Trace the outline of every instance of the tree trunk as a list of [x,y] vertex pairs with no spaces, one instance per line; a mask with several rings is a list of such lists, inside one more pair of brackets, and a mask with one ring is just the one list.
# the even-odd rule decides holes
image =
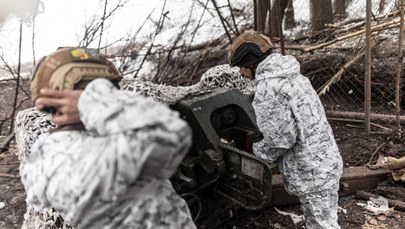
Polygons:
[[270,17],[268,17],[270,11],[271,5],[270,0],[254,0],[255,2],[255,27],[257,31],[265,34],[269,34],[269,31],[271,31],[270,22],[267,20],[270,20]]
[[313,32],[321,30],[325,28],[325,24],[332,23],[333,23],[333,18],[332,5],[331,0],[310,0],[310,28]]
[[385,0],[380,0],[379,7],[379,13],[382,13],[384,11],[385,7]]
[[293,0],[289,0],[289,2],[287,6],[287,8],[285,12],[284,29],[286,30],[294,28],[297,25],[295,24],[294,11]]
[[334,5],[334,14],[335,18],[340,20],[345,18],[347,17],[346,10],[346,0],[335,0]]
[[280,37],[280,33],[282,30],[282,28],[280,28],[282,25],[282,21],[284,17],[285,10],[287,7],[289,0],[274,0],[273,6],[271,9],[271,33],[270,33],[272,37]]

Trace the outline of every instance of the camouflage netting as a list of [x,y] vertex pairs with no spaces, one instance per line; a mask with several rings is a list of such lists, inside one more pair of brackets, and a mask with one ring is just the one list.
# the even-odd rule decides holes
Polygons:
[[51,121],[51,115],[43,113],[36,109],[37,108],[32,107],[21,111],[17,114],[15,124],[15,132],[18,151],[17,154],[19,158],[20,162],[24,162],[27,158],[29,154],[32,145],[37,138],[42,134],[46,132],[50,129],[56,127]]
[[[179,86],[179,87],[163,85],[158,85],[151,82],[143,81],[138,79],[130,80],[123,80],[120,85],[122,90],[132,91],[136,94],[144,95],[165,104],[170,105],[175,103],[188,95],[204,93],[208,92],[214,88],[220,87],[228,89],[238,89],[247,94],[253,93],[255,89],[254,82],[242,77],[239,73],[238,68],[230,68],[228,64],[216,66],[210,69],[203,74],[199,82],[190,86]],[[21,166],[24,166],[24,162],[28,156],[32,145],[39,135],[56,126],[51,121],[51,115],[40,112],[35,108],[30,108],[17,113],[15,126],[17,146],[18,150],[17,154],[21,162]],[[40,212],[36,212],[28,205],[26,214],[24,216],[25,221],[22,228],[38,229],[53,228],[72,228],[52,209],[45,209]]]
[[24,222],[21,229],[68,229],[73,228],[67,224],[59,214],[58,212],[53,209],[44,209],[40,212],[33,211],[35,210],[29,206],[27,206],[27,211],[24,215]]
[[168,105],[176,104],[175,103],[188,95],[203,93],[207,92],[213,88],[219,87],[229,89],[238,89],[247,94],[254,93],[254,82],[247,79],[241,76],[238,68],[230,68],[228,64],[224,65],[219,65],[211,68],[204,73],[198,83],[190,86],[175,86],[159,85],[149,82],[137,79],[132,80],[123,80],[120,85],[122,90],[126,90],[133,91],[138,94],[153,98],[155,100]]

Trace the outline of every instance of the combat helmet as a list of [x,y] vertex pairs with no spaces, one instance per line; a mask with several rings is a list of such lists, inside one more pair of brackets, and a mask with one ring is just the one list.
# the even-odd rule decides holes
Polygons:
[[228,50],[228,61],[231,67],[236,66],[248,66],[256,64],[265,58],[262,58],[268,55],[274,46],[271,41],[270,38],[258,32],[254,31],[247,31],[238,36],[231,45]]
[[[38,98],[40,89],[47,88],[63,91],[75,90],[79,84],[85,83],[97,78],[104,78],[114,82],[119,82],[122,78],[118,70],[111,61],[107,60],[105,56],[100,54],[94,49],[79,47],[72,47],[68,48],[61,48],[41,59],[36,66],[31,78],[31,94],[33,103]],[[41,110],[45,109],[42,107],[36,107]]]

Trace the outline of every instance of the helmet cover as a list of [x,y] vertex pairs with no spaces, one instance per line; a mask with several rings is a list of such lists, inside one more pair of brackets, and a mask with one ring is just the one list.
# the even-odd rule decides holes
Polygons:
[[[97,78],[105,78],[113,81],[122,79],[122,77],[113,63],[108,60],[94,49],[76,47],[72,48],[62,48],[41,59],[37,65],[32,75],[31,82],[31,94],[33,103],[38,98],[40,89],[44,88],[48,88],[61,91],[66,91],[73,90],[76,84],[85,81],[90,81]],[[42,110],[39,106],[38,109]]]
[[260,57],[270,51],[274,47],[269,37],[266,36],[258,32],[254,31],[247,31],[238,36],[234,41],[229,48],[228,53],[228,61],[231,67],[235,66],[240,65],[242,60],[248,54],[252,54],[255,56]]

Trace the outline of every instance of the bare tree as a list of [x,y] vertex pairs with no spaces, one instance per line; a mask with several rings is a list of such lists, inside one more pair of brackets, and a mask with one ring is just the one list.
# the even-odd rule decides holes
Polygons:
[[[385,7],[385,0],[380,0],[379,5],[379,12],[382,13],[380,12],[384,11]],[[399,0],[398,2],[400,2]]]
[[281,39],[282,31],[282,22],[285,17],[285,25],[287,29],[295,27],[294,15],[293,2],[292,0],[254,0],[254,20],[255,30],[268,35],[272,37],[276,37]]
[[295,21],[294,11],[293,0],[289,0],[289,2],[285,11],[284,27],[287,31],[287,29],[291,29],[295,27],[296,26]]
[[109,20],[112,20],[114,15],[122,8],[124,7],[129,0],[119,0],[109,11],[107,7],[108,3],[108,0],[104,0],[103,11],[100,18],[95,17],[94,19],[90,21],[85,23],[85,28],[82,39],[79,42],[79,46],[87,47],[93,43],[93,42],[97,42],[98,49],[102,49],[111,46],[119,41],[114,41],[110,44],[105,44],[102,48],[101,44],[102,38],[106,29],[108,28]]
[[255,24],[254,26],[255,30],[261,32],[265,34],[270,34],[271,29],[272,31],[271,24],[271,20],[270,16],[271,8],[271,0],[254,0],[254,14]]
[[151,39],[150,45],[147,50],[147,51],[138,68],[133,75],[133,78],[137,78],[139,73],[148,57],[152,52],[155,40],[157,36],[161,31],[163,27],[165,19],[168,13],[168,11],[166,11],[166,6],[167,0],[165,0],[163,4],[159,20],[157,24],[157,26],[156,30],[153,35],[152,34],[150,41]]
[[334,3],[334,15],[336,19],[343,19],[347,17],[346,10],[346,0],[335,0]]
[[[27,1],[23,3],[13,2],[11,9],[6,9],[6,15],[0,15],[1,19],[5,19],[9,14],[14,14],[18,17],[19,21],[19,26],[18,55],[18,62],[16,67],[8,63],[7,58],[2,53],[0,56],[0,62],[1,68],[7,72],[13,78],[9,81],[15,81],[14,92],[6,96],[10,96],[5,102],[6,98],[2,98],[5,103],[3,108],[5,112],[1,112],[0,119],[0,134],[2,134],[3,126],[5,123],[9,126],[7,134],[11,135],[13,133],[14,121],[15,115],[20,107],[22,106],[23,102],[29,98],[29,94],[21,87],[21,58],[22,54],[23,24],[31,25],[34,21],[35,26],[35,18],[37,14],[42,12],[44,7],[42,1],[38,0],[34,0],[30,1]],[[22,98],[18,95],[22,90],[27,96],[26,98]],[[4,21],[0,20],[0,24]],[[33,57],[35,57],[35,53],[33,53]]]
[[272,37],[280,37],[282,33],[282,22],[284,17],[285,11],[287,7],[290,0],[274,0],[273,7],[272,5],[271,12],[271,31],[270,33]]
[[332,4],[331,0],[310,0],[310,27],[311,31],[317,31],[321,30],[325,28],[325,24],[333,23],[333,19]]
[[231,39],[230,31],[228,30],[232,29],[228,22],[225,19],[222,15],[216,2],[216,0],[211,0],[211,1],[214,6],[219,17],[224,29],[226,34],[227,34],[229,41],[230,42],[232,42],[232,37]]

